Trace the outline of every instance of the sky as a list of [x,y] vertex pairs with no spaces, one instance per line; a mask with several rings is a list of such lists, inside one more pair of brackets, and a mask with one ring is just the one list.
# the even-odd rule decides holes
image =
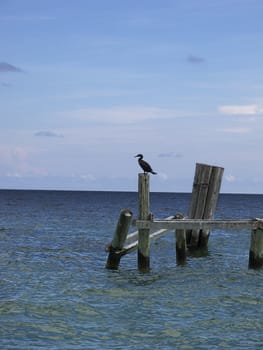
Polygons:
[[104,190],[136,191],[139,168],[135,155],[141,153],[159,175],[151,175],[150,190],[162,192],[191,192],[196,163],[204,163],[225,168],[221,192],[263,194],[263,0],[48,0],[0,0],[0,189]]

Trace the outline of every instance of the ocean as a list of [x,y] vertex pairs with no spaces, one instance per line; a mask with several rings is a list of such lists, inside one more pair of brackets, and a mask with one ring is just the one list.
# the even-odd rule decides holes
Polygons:
[[[111,241],[121,208],[130,208],[136,218],[137,212],[137,193],[127,192],[93,192],[0,190],[0,349],[9,350],[103,349],[152,349],[172,350],[191,349],[263,349],[263,270],[248,270],[248,256],[251,232],[215,230],[211,233],[207,255],[188,256],[186,265],[180,266],[176,264],[174,233],[170,233],[151,244],[151,272],[140,274],[137,270],[137,256],[136,251],[123,257],[118,272],[105,269],[107,254],[104,247]],[[263,217],[263,195],[220,194],[215,217],[228,219]],[[191,194],[183,193],[151,193],[151,210],[156,218],[163,218],[181,212],[187,216]]]

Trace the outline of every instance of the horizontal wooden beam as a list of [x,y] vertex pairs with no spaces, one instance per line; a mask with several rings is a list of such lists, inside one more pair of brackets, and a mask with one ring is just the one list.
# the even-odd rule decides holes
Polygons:
[[185,219],[181,219],[179,220],[156,220],[152,221],[146,220],[136,220],[135,224],[138,229],[161,230],[159,229],[171,230],[171,231],[179,229],[189,230],[220,229],[238,229],[236,230],[245,229],[257,229],[262,226],[262,219],[234,220],[217,220]]
[[[150,240],[152,241],[163,236],[168,232],[177,230],[200,229],[198,230],[207,229],[231,229],[242,230],[240,229],[255,230],[259,229],[263,230],[263,219],[224,220],[212,220],[190,219],[171,219],[174,217],[169,217],[163,220],[156,220],[152,221],[148,220],[136,220],[135,225],[138,229],[142,228],[146,228],[151,230],[150,235]],[[128,235],[125,243],[123,248],[115,252],[116,255],[122,256],[127,254],[133,251],[137,248],[138,244],[138,230]]]

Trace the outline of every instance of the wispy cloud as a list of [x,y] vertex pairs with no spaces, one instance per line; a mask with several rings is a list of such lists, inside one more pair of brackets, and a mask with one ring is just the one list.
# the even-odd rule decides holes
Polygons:
[[101,97],[99,98],[112,97],[121,97],[137,95],[141,93],[142,92],[137,90],[135,91],[127,89],[117,89],[113,88],[111,89],[95,89],[79,91],[73,91],[67,95],[64,93],[61,95],[66,99],[79,99],[96,98]]
[[6,62],[0,62],[0,73],[6,73],[10,72],[13,73],[11,72],[18,73],[23,72],[22,69],[19,68],[13,65]]
[[1,164],[0,175],[5,176],[18,178],[19,177],[39,175],[46,175],[47,172],[44,168],[40,168],[31,164],[31,154],[32,152],[23,147],[0,146],[0,158]]
[[62,113],[64,117],[65,116],[71,118],[89,121],[97,122],[118,123],[122,123],[127,124],[141,121],[163,119],[170,118],[174,118],[178,116],[178,112],[172,109],[167,109],[155,107],[111,107],[109,108],[91,108],[81,109],[73,111]]
[[246,127],[234,127],[230,128],[226,128],[219,130],[225,133],[242,134],[246,134],[250,132],[251,130],[250,128]]
[[96,179],[96,178],[93,174],[89,173],[85,173],[87,174],[72,174],[72,176],[70,177],[77,179],[78,179],[84,182],[93,181],[97,180]]
[[192,64],[200,64],[205,62],[205,59],[199,56],[194,55],[190,54],[189,54],[187,58],[187,62],[191,63]]
[[223,114],[236,115],[251,115],[262,114],[263,112],[263,108],[255,104],[250,104],[252,105],[223,105],[218,107],[219,112]]
[[237,180],[235,176],[231,174],[227,175],[226,174],[225,178],[227,182],[232,183],[237,181],[235,180]]
[[179,158],[183,157],[183,154],[182,153],[168,152],[166,153],[162,153],[158,154],[158,157],[161,158]]
[[167,174],[162,172],[158,172],[158,176],[163,180],[165,181],[168,180],[168,175]]
[[47,131],[43,130],[45,131],[39,131],[34,134],[35,136],[40,137],[56,137],[60,138],[64,137],[63,134],[58,133],[53,131]]

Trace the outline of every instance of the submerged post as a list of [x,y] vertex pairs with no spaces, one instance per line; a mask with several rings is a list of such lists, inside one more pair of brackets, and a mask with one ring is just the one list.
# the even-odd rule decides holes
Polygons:
[[111,269],[118,269],[121,257],[121,254],[117,254],[117,252],[121,250],[123,248],[127,235],[130,225],[132,217],[132,212],[128,209],[122,209],[120,213],[119,219],[115,230],[114,237],[111,243],[107,248],[109,252],[108,258],[106,264],[106,268]]
[[[184,229],[178,229],[175,231],[176,235],[176,260],[178,265],[182,265],[185,264],[186,260],[187,245],[186,244],[186,233]],[[180,213],[175,215],[175,219],[182,219],[185,217]]]
[[249,268],[255,268],[255,269],[263,267],[263,220],[258,220],[259,222],[259,227],[251,232],[251,239],[249,255]]
[[[147,220],[149,217],[150,210],[149,187],[149,178],[150,178],[149,174],[140,173],[138,176],[138,220]],[[150,230],[148,229],[138,229],[138,254],[137,252],[138,269],[139,271],[146,272],[150,270],[150,236],[149,238]]]

